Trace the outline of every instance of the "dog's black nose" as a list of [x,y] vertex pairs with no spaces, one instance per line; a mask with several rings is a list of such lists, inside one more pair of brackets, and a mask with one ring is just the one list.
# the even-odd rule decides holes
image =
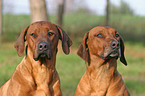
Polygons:
[[110,48],[116,49],[114,48],[119,48],[119,42],[117,41],[112,41],[110,46],[112,47]]
[[40,42],[38,45],[38,49],[41,51],[45,51],[48,50],[48,44],[45,42]]

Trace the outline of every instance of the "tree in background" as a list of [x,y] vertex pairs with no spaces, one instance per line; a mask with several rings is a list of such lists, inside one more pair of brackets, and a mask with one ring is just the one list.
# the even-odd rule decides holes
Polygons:
[[110,6],[110,13],[113,14],[120,14],[120,7],[115,5],[111,3]]
[[45,0],[29,0],[30,2],[31,18],[31,21],[32,23],[38,21],[47,21],[48,20],[48,16],[47,11],[46,4]]
[[117,6],[113,4],[110,4],[110,13],[113,14],[128,14],[133,15],[134,14],[133,11],[127,3],[122,0],[121,0],[120,5],[121,6]]
[[76,0],[66,0],[65,3],[65,13],[69,13],[73,12],[74,1]]
[[120,13],[123,14],[128,14],[133,15],[133,11],[127,3],[122,0],[121,0],[120,7]]
[[109,16],[110,12],[109,14],[109,8],[110,2],[111,1],[107,0],[106,9],[106,21],[105,25],[108,26],[109,24]]
[[59,0],[58,11],[57,21],[58,25],[62,27],[63,21],[64,8],[65,4],[65,0]]

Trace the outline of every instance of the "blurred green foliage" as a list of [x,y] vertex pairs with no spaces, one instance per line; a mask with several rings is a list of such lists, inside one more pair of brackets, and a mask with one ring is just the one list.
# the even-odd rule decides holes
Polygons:
[[[63,26],[63,28],[69,35],[72,39],[73,40],[75,45],[78,45],[81,41],[85,33],[89,31],[91,29],[96,26],[105,26],[105,16],[98,16],[93,14],[77,13],[71,13],[73,14],[68,14],[64,15]],[[121,34],[125,41],[136,42],[140,42],[145,43],[145,31],[144,33],[145,27],[145,17],[136,16],[132,15],[121,15],[119,14],[113,15],[114,14],[110,15],[110,24],[109,26],[114,28]],[[2,38],[2,42],[8,42],[15,41],[23,29],[30,24],[30,16],[28,15],[14,15],[7,14],[3,15],[3,29]],[[56,16],[53,15],[49,17],[49,18],[51,22],[56,24]]]
[[118,14],[123,15],[127,14],[132,15],[134,14],[132,9],[130,7],[125,1],[121,0],[120,3],[120,5],[118,6],[111,3],[110,6],[111,4],[110,8],[111,6],[110,11],[110,13],[113,14]]

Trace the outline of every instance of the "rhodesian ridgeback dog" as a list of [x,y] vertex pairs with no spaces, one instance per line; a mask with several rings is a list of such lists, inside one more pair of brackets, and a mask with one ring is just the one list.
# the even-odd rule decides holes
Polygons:
[[87,33],[85,35],[83,41],[80,46],[77,53],[81,58],[87,62],[87,66],[86,71],[80,81],[77,87],[75,94],[75,96],[129,96],[129,91],[128,93],[127,88],[123,81],[121,76],[117,70],[117,59],[120,58],[121,62],[126,65],[127,65],[126,58],[125,60],[124,53],[124,45],[123,40],[117,31],[115,31],[115,29],[109,27],[105,27],[99,26],[94,28]]
[[62,40],[62,48],[65,54],[69,54],[70,50],[69,48],[72,44],[72,42],[65,32],[59,27],[56,25],[52,23],[45,21],[40,21],[32,24],[26,27],[21,33],[15,44],[15,47],[19,56],[22,56],[23,52],[26,47],[26,55],[21,62],[17,67],[10,80],[3,85],[0,90],[0,96],[62,96],[62,93],[60,87],[60,82],[59,77],[57,71],[55,67],[56,57],[57,51],[57,47],[59,39]]

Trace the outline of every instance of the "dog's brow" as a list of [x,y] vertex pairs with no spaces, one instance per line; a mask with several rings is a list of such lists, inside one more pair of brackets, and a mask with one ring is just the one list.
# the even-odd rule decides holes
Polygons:
[[38,33],[40,32],[40,29],[34,29],[33,32]]
[[105,31],[102,29],[97,32],[102,33]]
[[103,30],[101,30],[97,32],[101,32],[102,34]]

